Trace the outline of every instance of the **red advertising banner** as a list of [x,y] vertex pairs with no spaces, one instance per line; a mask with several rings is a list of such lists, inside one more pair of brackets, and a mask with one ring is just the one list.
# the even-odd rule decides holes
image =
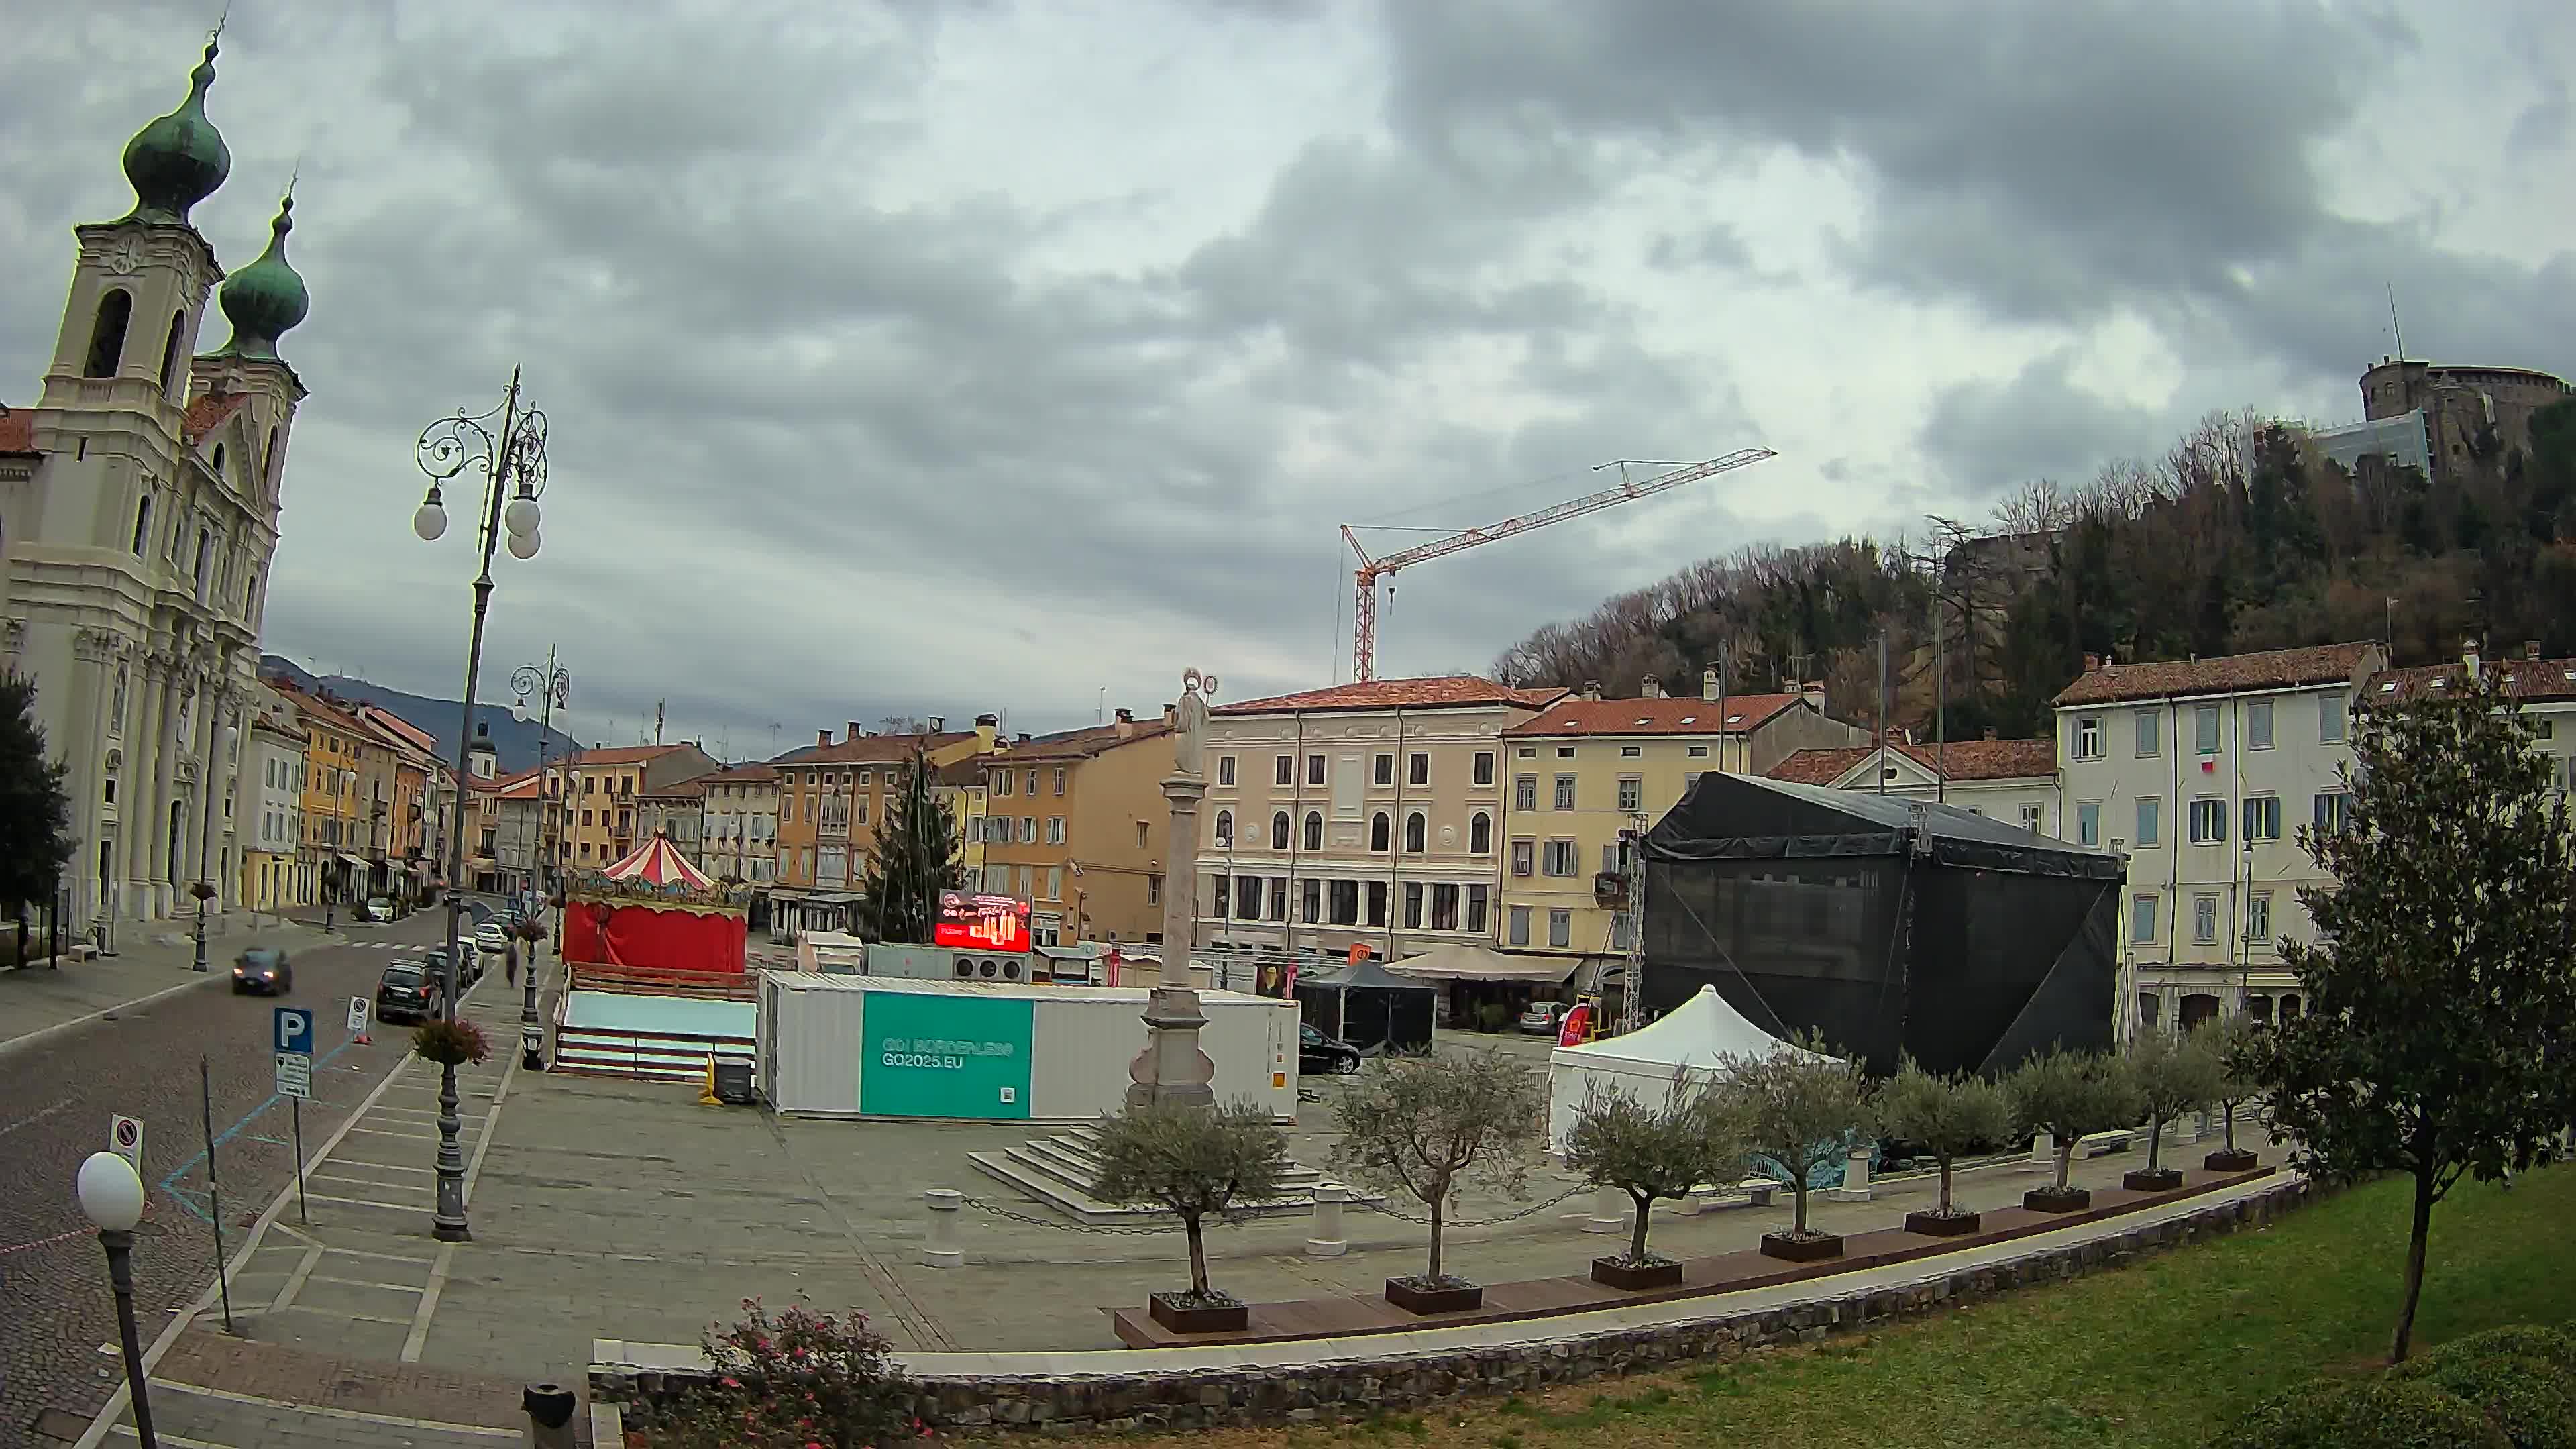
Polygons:
[[1592,1007],[1588,1004],[1577,1004],[1564,1017],[1559,1046],[1578,1046],[1586,1044],[1590,1040]]
[[947,891],[941,895],[933,942],[935,946],[1003,952],[1025,953],[1031,948],[1029,903],[1014,897]]

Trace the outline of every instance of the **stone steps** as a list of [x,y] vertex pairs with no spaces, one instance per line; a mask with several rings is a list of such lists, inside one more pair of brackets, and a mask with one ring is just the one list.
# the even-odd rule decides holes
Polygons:
[[[1133,1224],[1169,1219],[1162,1209],[1106,1202],[1095,1193],[1100,1170],[1096,1131],[1084,1126],[1049,1138],[1035,1139],[1001,1151],[970,1151],[966,1156],[979,1171],[1086,1225]],[[1284,1177],[1280,1196],[1238,1210],[1249,1216],[1280,1216],[1312,1212],[1315,1189],[1327,1180],[1319,1170],[1293,1162]],[[1354,1192],[1352,1202],[1375,1202],[1383,1199]]]

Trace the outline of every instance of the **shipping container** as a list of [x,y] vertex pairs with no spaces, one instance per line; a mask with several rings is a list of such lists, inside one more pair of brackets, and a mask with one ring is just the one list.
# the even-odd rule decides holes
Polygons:
[[[1120,1108],[1129,1082],[1129,1065],[1146,1046],[1146,989],[922,980],[773,971],[761,973],[757,1024],[759,1088],[781,1114],[1000,1121],[1087,1121]],[[1215,1066],[1214,1091],[1219,1102],[1254,1100],[1280,1121],[1293,1121],[1297,1103],[1297,1004],[1240,993],[1208,991],[1197,996],[1206,1019],[1198,1041]]]

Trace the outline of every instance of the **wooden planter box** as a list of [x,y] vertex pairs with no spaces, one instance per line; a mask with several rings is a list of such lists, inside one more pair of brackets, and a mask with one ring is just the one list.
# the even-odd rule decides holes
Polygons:
[[2169,1166],[2153,1169],[2137,1169],[2126,1172],[2122,1180],[2123,1189],[2140,1192],[2165,1192],[2177,1189],[2183,1185],[2183,1172]]
[[1387,1302],[1414,1314],[1431,1314],[1475,1310],[1483,1305],[1483,1289],[1480,1285],[1466,1284],[1432,1287],[1419,1286],[1407,1278],[1389,1278],[1384,1285],[1384,1297]]
[[2259,1165],[2259,1159],[2253,1151],[2241,1149],[2223,1149],[2209,1153],[2204,1160],[2204,1169],[2215,1172],[2235,1172],[2250,1171]]
[[2090,1206],[2091,1198],[2088,1190],[2071,1187],[2062,1191],[2050,1187],[2029,1190],[2024,1194],[2023,1205],[2027,1211],[2050,1213],[2064,1213],[2084,1210]]
[[1680,1286],[1683,1281],[1683,1265],[1680,1261],[1654,1262],[1635,1266],[1614,1255],[1592,1259],[1590,1276],[1594,1282],[1626,1290],[1643,1290]]
[[1905,1230],[1912,1233],[1933,1236],[1954,1236],[1971,1234],[1979,1230],[1982,1215],[1974,1212],[1945,1215],[1922,1211],[1911,1211],[1905,1217]]
[[1183,1305],[1175,1301],[1180,1295],[1154,1293],[1149,1296],[1149,1313],[1153,1320],[1175,1333],[1241,1332],[1248,1330],[1248,1305],[1239,1303],[1220,1305]]
[[1829,1234],[1800,1239],[1774,1233],[1765,1233],[1760,1240],[1760,1251],[1763,1255],[1793,1262],[1813,1262],[1839,1257],[1843,1251],[1842,1236]]

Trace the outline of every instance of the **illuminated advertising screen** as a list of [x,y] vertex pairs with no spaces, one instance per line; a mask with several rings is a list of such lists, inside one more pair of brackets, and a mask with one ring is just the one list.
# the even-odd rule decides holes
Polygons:
[[977,950],[1024,953],[1031,949],[1030,904],[1015,897],[947,891],[941,894],[938,919],[934,927],[934,946]]

